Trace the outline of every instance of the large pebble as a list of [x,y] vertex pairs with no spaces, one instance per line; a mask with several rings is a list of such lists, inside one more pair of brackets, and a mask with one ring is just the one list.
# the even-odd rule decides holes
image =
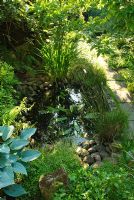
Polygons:
[[92,158],[96,161],[101,162],[101,156],[97,153],[92,153],[91,155],[91,159]]
[[83,162],[88,163],[90,165],[92,165],[94,162],[94,158],[93,158],[89,155],[88,155],[84,157]]
[[102,162],[98,161],[96,162],[92,165],[93,170],[94,169],[99,168],[101,165],[102,167]]

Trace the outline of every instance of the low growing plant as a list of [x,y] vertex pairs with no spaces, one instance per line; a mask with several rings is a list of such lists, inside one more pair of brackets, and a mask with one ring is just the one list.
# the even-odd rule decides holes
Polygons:
[[89,169],[89,170],[80,169],[76,170],[71,174],[70,175],[70,186],[67,191],[63,188],[60,188],[58,193],[55,196],[54,200],[61,200],[59,199],[66,200],[117,200],[121,199],[126,200],[133,200],[134,198],[134,193],[133,188],[134,186],[133,177],[130,176],[129,172],[124,166],[118,165],[111,165],[111,163],[105,163],[101,168],[93,170]]
[[24,129],[22,130],[20,135],[16,138],[13,134],[14,127],[12,126],[0,126],[0,190],[2,189],[6,195],[12,196],[13,197],[17,197],[27,193],[26,192],[22,186],[16,182],[16,173],[27,175],[27,170],[26,172],[25,164],[30,161],[34,160],[40,156],[40,152],[36,150],[32,150],[26,149],[25,148],[29,143],[29,138],[35,133],[36,129],[34,128],[30,128]]
[[18,198],[20,200],[20,199],[25,200],[31,200],[29,199],[35,200],[42,199],[41,196],[39,189],[38,184],[39,179],[42,174],[47,174],[51,173],[55,171],[59,168],[64,168],[65,170],[68,174],[72,173],[77,169],[80,167],[80,163],[79,159],[75,153],[75,148],[67,142],[59,142],[57,143],[49,146],[49,145],[42,149],[41,152],[42,153],[40,158],[30,163],[30,167],[28,169],[28,176],[23,178],[23,182],[26,189],[29,190],[29,193],[25,196]]

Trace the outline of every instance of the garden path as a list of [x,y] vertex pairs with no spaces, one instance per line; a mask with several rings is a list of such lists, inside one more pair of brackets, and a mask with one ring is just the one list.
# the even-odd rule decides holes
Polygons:
[[78,49],[80,53],[80,56],[86,59],[95,66],[103,69],[106,75],[107,83],[107,84],[112,91],[118,103],[122,110],[123,110],[128,114],[129,126],[129,134],[132,139],[134,136],[134,104],[132,103],[132,99],[130,94],[128,90],[125,82],[117,72],[109,68],[108,64],[107,59],[100,55],[101,56],[97,56],[97,51],[93,49],[92,51],[91,48],[90,44],[86,43],[86,42],[82,40],[79,42]]

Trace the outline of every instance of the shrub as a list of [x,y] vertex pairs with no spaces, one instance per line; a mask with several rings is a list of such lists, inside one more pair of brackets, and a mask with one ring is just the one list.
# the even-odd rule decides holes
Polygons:
[[96,132],[98,135],[101,141],[113,141],[113,139],[119,138],[123,134],[125,130],[128,126],[128,118],[126,113],[120,110],[114,110],[110,112],[107,112],[99,116],[97,121],[96,122]]
[[15,173],[18,173],[27,175],[25,164],[26,163],[35,159],[41,154],[38,151],[25,149],[23,148],[29,144],[29,138],[35,133],[36,129],[34,128],[25,129],[21,132],[20,136],[16,138],[12,137],[11,137],[13,133],[14,127],[12,126],[0,126],[0,144],[1,142],[0,149],[0,189],[1,189],[8,195],[14,197],[20,196],[26,193],[26,192],[20,184],[15,183]]
[[16,102],[16,98],[15,100],[14,96],[16,94],[14,89],[13,87],[17,82],[17,80],[15,78],[13,68],[5,62],[0,61],[0,111],[1,109],[0,114],[0,121],[2,118],[3,114],[7,112],[12,108],[13,108]]
[[75,154],[74,148],[68,143],[67,142],[63,143],[64,142],[60,142],[50,147],[48,146],[46,146],[43,151],[42,149],[41,152],[42,154],[40,158],[30,164],[30,166],[28,170],[28,177],[25,177],[23,180],[24,185],[27,190],[29,190],[29,192],[26,197],[20,198],[19,199],[27,200],[29,199],[38,200],[36,199],[41,199],[40,193],[38,185],[39,177],[43,174],[47,174],[53,172],[59,168],[63,167],[67,172],[67,173],[71,173],[77,169],[80,165],[78,157]]
[[117,200],[121,199],[128,200],[132,200],[134,197],[134,193],[133,189],[134,185],[133,179],[130,175],[126,168],[118,165],[114,166],[110,164],[106,164],[101,167],[101,168],[94,170],[82,170],[84,169],[75,170],[70,176],[71,184],[70,182],[70,187],[67,191],[63,188],[61,188],[57,194],[55,196],[54,200],[58,200],[62,199],[69,200],[85,200],[83,199],[90,200]]

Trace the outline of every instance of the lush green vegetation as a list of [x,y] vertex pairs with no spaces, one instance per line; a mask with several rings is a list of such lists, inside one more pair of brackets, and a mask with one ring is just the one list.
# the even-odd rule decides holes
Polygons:
[[[105,199],[114,200],[118,199],[129,200],[134,199],[133,168],[134,154],[133,137],[129,137],[130,133],[128,127],[128,117],[126,113],[122,111],[118,102],[108,87],[105,73],[103,69],[105,64],[120,75],[118,79],[126,82],[128,90],[134,96],[134,58],[133,60],[134,42],[133,34],[134,32],[133,17],[134,11],[134,4],[132,0],[115,0],[111,1],[105,0],[61,0],[36,0],[32,1],[28,0],[1,0],[0,5],[0,114],[0,199],[5,198],[9,199],[9,196],[15,196],[19,199],[26,200],[34,199],[37,200],[42,198],[41,192],[38,185],[39,179],[42,174],[46,175],[54,172],[60,168],[64,169],[69,179],[69,184],[67,188],[60,185],[53,196],[55,200],[66,199],[70,200],[81,199],[101,200]],[[76,153],[77,144],[74,144],[73,136],[83,138],[84,134],[87,140],[96,144],[84,150],[85,156],[90,156],[86,153],[90,151],[95,154],[94,148],[103,147],[110,149],[110,153],[102,151],[108,155],[107,163],[101,156],[101,167],[96,169],[86,163],[86,171],[83,161],[85,157],[81,159]],[[29,154],[29,160],[36,158],[39,154],[34,148],[40,150],[41,156],[27,166],[22,156],[27,151],[33,152],[36,154]],[[120,147],[120,151],[114,152],[110,148],[113,143],[118,143]],[[17,197],[25,192],[21,185],[29,192],[23,196]],[[109,99],[114,103],[114,108],[112,111]],[[16,128],[13,134],[12,124]],[[113,159],[113,154],[117,157],[121,159]],[[16,195],[13,195],[12,190],[13,189]],[[33,149],[28,151],[27,147]]]

